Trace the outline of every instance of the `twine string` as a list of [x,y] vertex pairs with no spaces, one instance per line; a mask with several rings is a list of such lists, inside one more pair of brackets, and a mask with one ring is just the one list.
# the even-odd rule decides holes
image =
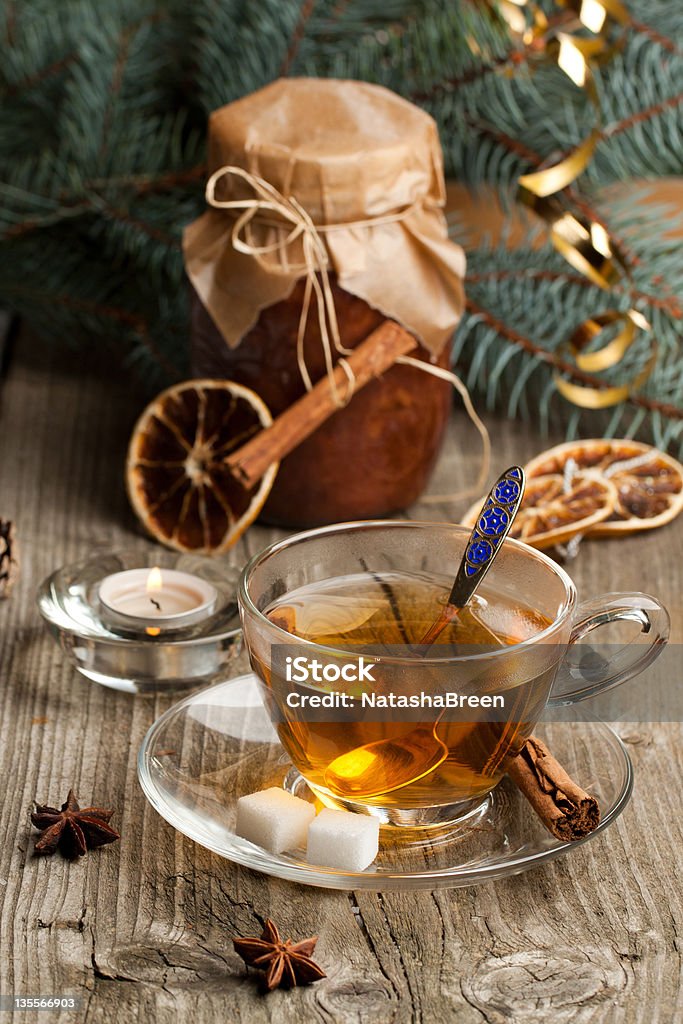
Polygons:
[[[297,362],[306,390],[310,391],[313,385],[305,362],[304,339],[312,298],[315,298],[324,359],[334,403],[339,409],[347,405],[354,393],[355,378],[349,366],[343,367],[349,381],[344,394],[339,391],[334,379],[333,347],[339,355],[349,355],[350,351],[341,344],[336,312],[329,275],[329,261],[325,245],[307,211],[292,197],[286,197],[264,179],[237,166],[228,165],[218,169],[208,180],[206,188],[206,202],[216,209],[241,211],[236,218],[231,231],[231,243],[236,251],[255,258],[277,254],[285,258],[290,247],[301,238],[303,261],[300,265],[287,265],[287,273],[302,272],[306,281],[297,334]],[[254,218],[266,212],[274,213],[280,220],[275,223],[282,233],[282,221],[291,225],[291,229],[271,243],[259,245],[254,243],[250,229]],[[228,176],[235,176],[246,182],[254,191],[256,197],[221,201],[215,196],[218,182]]]
[[[311,304],[315,300],[326,370],[334,403],[340,409],[349,403],[355,391],[356,376],[344,357],[352,353],[342,345],[329,273],[330,260],[321,233],[337,230],[367,227],[404,220],[417,208],[428,204],[424,198],[400,210],[376,217],[346,223],[316,225],[307,210],[292,196],[286,197],[266,180],[238,166],[226,165],[213,172],[206,185],[206,201],[212,207],[237,213],[231,232],[231,243],[236,251],[255,258],[278,254],[283,271],[289,274],[300,273],[305,279],[304,293],[298,327],[296,349],[298,366],[306,390],[310,392],[313,386],[305,361],[304,340]],[[462,397],[466,412],[482,439],[482,462],[476,483],[470,488],[450,495],[430,496],[421,500],[431,503],[453,501],[481,491],[489,474],[491,445],[488,430],[474,409],[467,387],[454,372],[408,356],[401,356],[395,362],[413,367],[450,382]],[[217,184],[228,175],[240,178],[254,191],[254,197],[228,200],[217,199]],[[280,234],[275,241],[265,244],[255,243],[252,227],[257,216],[259,224],[276,228]],[[340,357],[335,365],[341,365],[348,383],[342,395],[334,379],[334,349]],[[288,263],[288,250],[300,239],[303,262],[295,264]],[[283,224],[292,226],[283,234]]]
[[462,398],[466,413],[479,434],[482,444],[482,456],[480,468],[476,481],[472,486],[459,491],[441,495],[428,495],[421,498],[418,504],[430,504],[454,502],[467,497],[481,494],[489,474],[491,457],[491,442],[488,430],[474,408],[468,389],[459,376],[452,371],[426,363],[409,356],[399,356],[396,363],[414,366],[432,375],[450,382]]

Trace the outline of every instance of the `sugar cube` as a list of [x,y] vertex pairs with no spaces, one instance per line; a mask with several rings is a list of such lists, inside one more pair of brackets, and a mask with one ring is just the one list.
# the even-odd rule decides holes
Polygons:
[[262,791],[240,797],[237,802],[236,834],[273,853],[294,849],[305,844],[307,829],[315,815],[315,809],[312,804],[276,787],[272,787]]
[[307,859],[309,863],[352,871],[361,871],[368,867],[374,860],[378,852],[379,824],[378,819],[362,814],[325,808],[311,823],[308,830]]

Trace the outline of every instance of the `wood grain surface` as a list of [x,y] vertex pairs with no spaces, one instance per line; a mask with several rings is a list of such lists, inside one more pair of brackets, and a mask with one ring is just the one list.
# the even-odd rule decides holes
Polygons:
[[[275,880],[225,862],[173,831],[146,802],[136,780],[136,753],[147,727],[173,700],[132,698],[86,682],[74,672],[44,629],[35,608],[35,587],[55,567],[102,548],[150,548],[129,511],[121,482],[125,445],[144,398],[103,353],[84,357],[22,338],[0,389],[0,515],[16,518],[22,544],[22,577],[12,597],[0,605],[0,994],[5,995],[73,995],[82,1000],[80,1011],[62,1014],[62,1020],[111,1022],[192,1020],[204,1024],[232,1022],[367,1022],[615,1024],[683,1022],[681,853],[681,726],[633,723],[619,726],[636,766],[635,798],[619,821],[596,840],[538,870],[477,888],[383,895],[317,890]],[[668,604],[680,643],[683,516],[675,525],[639,538],[585,543],[569,570],[585,595],[620,589],[650,589]],[[319,933],[317,956],[329,977],[313,987],[261,997],[231,947],[231,934],[255,934],[266,915],[296,937]],[[72,784],[83,801],[112,806],[123,840],[75,863],[32,856],[31,800],[58,804]],[[456,490],[476,477],[479,441],[458,409],[432,490]],[[496,467],[527,459],[544,445],[531,428],[490,418]],[[229,556],[237,564],[275,536],[275,531],[255,526]],[[413,507],[411,518],[457,518],[467,504]],[[23,1021],[51,1019],[45,1012],[16,1014]]]

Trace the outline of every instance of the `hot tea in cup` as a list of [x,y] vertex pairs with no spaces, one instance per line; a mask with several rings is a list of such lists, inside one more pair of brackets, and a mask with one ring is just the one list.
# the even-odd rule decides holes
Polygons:
[[610,686],[642,669],[655,655],[668,626],[666,612],[646,595],[610,595],[577,616],[575,587],[565,572],[544,554],[508,539],[478,592],[426,652],[418,644],[446,601],[469,531],[462,527],[428,523],[370,522],[328,527],[291,537],[253,558],[245,570],[239,592],[246,645],[283,747],[310,787],[327,806],[357,809],[395,824],[422,825],[454,820],[477,805],[501,779],[507,759],[521,749],[549,701],[568,703],[585,693],[557,693],[558,672],[568,644],[607,620],[634,617],[650,635],[648,645],[635,645],[616,675],[606,668],[604,680],[591,682],[590,691]]

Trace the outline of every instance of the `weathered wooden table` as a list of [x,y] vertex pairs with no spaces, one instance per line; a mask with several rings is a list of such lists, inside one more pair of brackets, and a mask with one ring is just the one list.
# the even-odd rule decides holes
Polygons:
[[[64,1019],[96,1021],[302,1021],[377,1022],[585,1022],[666,1024],[683,1020],[681,977],[681,725],[621,725],[638,773],[634,800],[621,819],[600,838],[539,870],[477,888],[385,895],[333,892],[295,886],[233,866],[180,836],[150,808],[137,785],[136,752],[149,725],[173,700],[132,698],[86,682],[72,670],[39,621],[34,602],[36,585],[54,567],[88,554],[94,545],[147,547],[127,505],[122,484],[122,462],[129,431],[144,401],[125,376],[100,357],[68,356],[23,338],[0,390],[0,514],[16,519],[23,547],[22,578],[11,599],[0,605],[0,780],[0,948],[0,993],[35,996],[62,993],[82,998],[81,1011]],[[586,544],[569,568],[584,594],[620,589],[650,589],[668,604],[680,643],[683,516],[677,523],[639,538]],[[297,935],[320,934],[317,956],[330,977],[313,987],[261,997],[231,947],[231,934],[254,934],[268,914]],[[122,841],[75,863],[32,856],[31,801],[61,803],[71,784],[85,801],[114,807]],[[458,412],[432,489],[452,490],[475,478],[478,447],[471,427]],[[542,445],[529,428],[488,418],[495,441],[496,465],[527,459]],[[230,556],[240,563],[276,535],[270,529],[252,528]],[[443,518],[463,511],[461,506],[411,509],[413,517]],[[19,1020],[49,1019],[45,1012],[18,1014]]]

